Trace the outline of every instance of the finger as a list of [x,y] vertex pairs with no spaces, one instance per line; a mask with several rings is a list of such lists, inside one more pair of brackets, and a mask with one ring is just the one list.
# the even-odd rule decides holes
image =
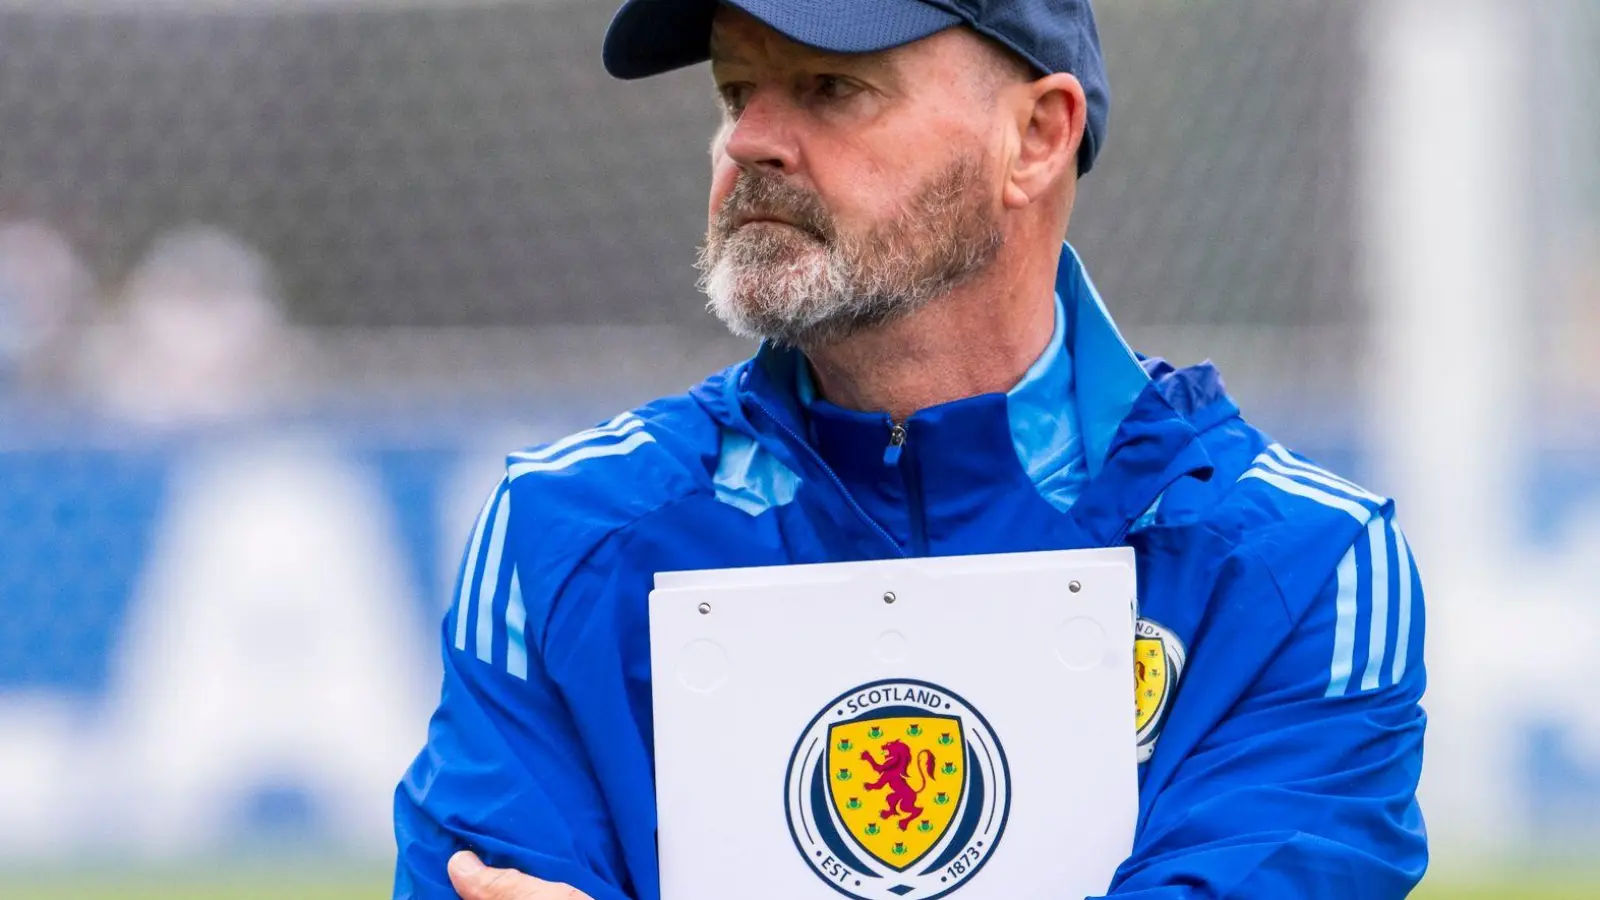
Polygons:
[[486,868],[476,854],[469,850],[461,850],[452,855],[447,864],[447,873],[452,884],[458,894],[467,900],[477,900],[476,886],[479,873]]
[[[464,900],[522,900],[515,892],[518,873],[508,869],[499,869],[486,866],[476,854],[469,850],[462,850],[453,855],[446,866],[453,887]],[[534,884],[542,884],[532,879],[527,879]]]
[[590,900],[587,895],[569,885],[547,882],[511,869],[488,867],[472,851],[462,850],[453,855],[446,867],[453,886],[463,900]]
[[484,868],[484,865],[475,853],[469,850],[461,850],[451,856],[447,865],[447,871],[453,879],[457,877],[468,877],[479,869]]

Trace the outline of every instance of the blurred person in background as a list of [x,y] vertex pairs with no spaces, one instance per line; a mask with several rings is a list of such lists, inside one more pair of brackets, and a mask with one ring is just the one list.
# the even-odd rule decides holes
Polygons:
[[1573,311],[1573,327],[1563,333],[1571,383],[1585,386],[1588,390],[1583,398],[1591,411],[1600,412],[1600,224],[1579,235],[1579,250],[1574,255],[1573,272],[1569,279],[1568,302]]
[[22,220],[0,224],[0,381],[8,392],[34,399],[71,395],[76,377],[76,345],[99,300],[95,278],[65,236],[42,221]]
[[293,341],[269,261],[237,237],[213,227],[187,226],[160,235],[126,281],[114,303],[97,324],[87,345],[83,365],[91,393],[115,416],[154,426],[223,419],[260,411],[287,374],[284,363]]
[[1416,795],[1425,725],[1422,585],[1390,502],[1316,467],[1245,422],[1209,364],[1183,369],[1133,355],[1072,250],[1063,244],[1078,184],[1105,145],[1109,99],[1093,17],[1085,0],[856,4],[763,0],[629,0],[612,24],[603,53],[611,74],[635,79],[710,59],[725,118],[713,141],[709,227],[699,266],[711,310],[737,333],[765,340],[755,358],[589,431],[508,457],[506,474],[482,508],[443,627],[445,685],[426,745],[395,793],[396,898],[655,900],[658,895],[646,600],[656,571],[1131,545],[1139,556],[1139,630],[1156,654],[1138,672],[1139,833],[1108,894],[1128,898],[1400,898],[1423,877],[1428,847]]

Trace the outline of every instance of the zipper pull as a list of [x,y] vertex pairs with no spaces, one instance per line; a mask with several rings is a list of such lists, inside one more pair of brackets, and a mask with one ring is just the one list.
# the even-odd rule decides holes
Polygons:
[[886,466],[897,466],[902,454],[907,435],[906,430],[903,425],[896,423],[891,423],[889,438],[889,443],[884,452],[883,461]]

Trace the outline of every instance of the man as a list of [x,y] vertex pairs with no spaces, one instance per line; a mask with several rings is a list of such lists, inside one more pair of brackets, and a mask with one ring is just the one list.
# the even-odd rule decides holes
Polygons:
[[726,116],[713,142],[710,220],[700,266],[711,309],[736,332],[765,339],[759,354],[700,385],[543,448],[513,454],[470,539],[455,605],[443,623],[445,683],[426,747],[396,792],[397,897],[654,899],[658,896],[646,600],[656,571],[1131,544],[1139,562],[1140,709],[1140,804],[1136,845],[1109,888],[1115,898],[1402,898],[1424,871],[1427,844],[1415,795],[1424,725],[1422,586],[1389,502],[1307,463],[1244,422],[1209,365],[1181,370],[1128,352],[1074,253],[1063,245],[1079,177],[1104,144],[1108,99],[1095,26],[1086,0],[726,0],[629,0],[608,32],[604,58],[613,75],[638,78],[708,58]]

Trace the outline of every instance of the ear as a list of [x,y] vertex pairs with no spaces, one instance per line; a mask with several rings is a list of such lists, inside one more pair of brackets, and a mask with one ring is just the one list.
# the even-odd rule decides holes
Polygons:
[[1076,178],[1078,153],[1086,126],[1087,105],[1083,87],[1076,77],[1068,73],[1055,73],[1031,82],[1013,86],[1017,93],[1016,115],[1017,141],[1012,166],[1002,193],[1002,201],[1008,208],[1021,209],[1043,197],[1056,195],[1056,189],[1064,180]]

